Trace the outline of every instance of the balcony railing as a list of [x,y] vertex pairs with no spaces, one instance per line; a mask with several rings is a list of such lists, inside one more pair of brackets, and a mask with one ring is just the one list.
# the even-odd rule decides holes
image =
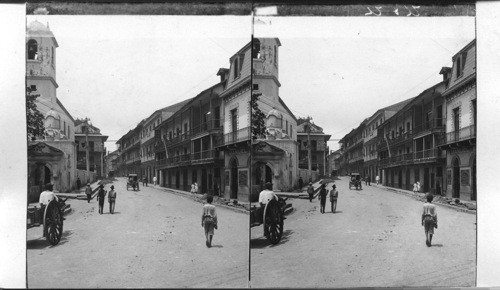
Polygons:
[[193,127],[191,131],[192,135],[198,134],[204,132],[212,130],[221,129],[221,120],[219,119],[213,119],[201,124],[194,127]]
[[216,150],[205,150],[207,151],[196,152],[191,154],[191,159],[192,161],[196,161],[209,160],[214,159],[219,157]]
[[433,119],[425,122],[421,124],[414,127],[413,132],[415,134],[425,131],[430,130],[444,130],[445,126],[445,123],[443,118],[435,118]]
[[224,141],[223,145],[227,145],[239,142],[250,140],[250,127],[246,127],[246,128],[241,129],[224,135]]
[[443,153],[440,149],[435,148],[426,150],[409,153],[402,154],[379,160],[380,166],[385,167],[389,165],[397,166],[410,163],[426,161],[430,159],[439,158],[444,158]]
[[457,131],[450,132],[446,134],[446,143],[453,143],[470,139],[476,138],[476,125],[472,125],[461,129]]

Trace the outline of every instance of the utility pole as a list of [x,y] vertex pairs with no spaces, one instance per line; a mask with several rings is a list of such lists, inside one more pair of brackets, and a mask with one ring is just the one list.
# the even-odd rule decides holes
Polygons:
[[311,146],[311,142],[310,138],[311,128],[310,129],[311,124],[310,122],[312,118],[308,116],[307,119],[306,131],[307,133],[307,138],[308,160],[308,164],[309,178],[312,179],[312,167]]
[[86,139],[85,143],[86,153],[86,164],[87,178],[90,179],[90,172],[89,155],[89,143],[88,138],[89,126],[88,119],[86,116],[85,121],[86,126],[84,127],[85,129],[85,133]]

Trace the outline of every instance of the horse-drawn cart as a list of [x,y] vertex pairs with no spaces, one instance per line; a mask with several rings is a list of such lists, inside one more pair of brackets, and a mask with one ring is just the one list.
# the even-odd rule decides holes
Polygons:
[[253,227],[263,225],[264,229],[264,234],[267,239],[273,244],[279,243],[281,239],[283,234],[284,224],[284,210],[286,207],[286,199],[279,198],[279,200],[272,199],[266,204],[264,208],[258,208],[253,206],[250,212],[250,226]]
[[63,214],[62,210],[65,204],[65,200],[61,200],[57,201],[54,199],[46,205],[38,203],[29,203],[27,211],[27,229],[34,227],[43,226],[43,235],[51,245],[57,245],[61,238],[63,230]]

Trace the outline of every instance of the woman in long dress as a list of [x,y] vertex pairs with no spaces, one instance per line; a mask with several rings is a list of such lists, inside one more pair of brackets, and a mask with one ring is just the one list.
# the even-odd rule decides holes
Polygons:
[[207,197],[207,203],[203,206],[202,221],[202,227],[204,227],[206,240],[206,246],[210,248],[211,246],[212,240],[214,233],[214,229],[217,229],[217,220],[216,207],[212,204],[213,200],[213,196],[209,195]]

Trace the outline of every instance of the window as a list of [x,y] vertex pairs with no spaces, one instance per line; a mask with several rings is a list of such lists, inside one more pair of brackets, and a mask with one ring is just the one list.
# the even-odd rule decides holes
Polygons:
[[412,129],[411,128],[410,122],[407,122],[406,127],[407,132],[408,132]]
[[186,123],[184,123],[184,132],[187,132],[188,130],[188,124]]
[[36,40],[32,39],[31,38],[28,42],[28,46],[27,50],[28,54],[28,59],[31,60],[37,60],[38,58],[38,45]]
[[36,85],[30,85],[30,89],[33,91],[36,91],[37,89]]
[[233,66],[234,68],[234,79],[235,79],[239,76],[238,61],[239,59],[236,57],[235,57]]
[[259,90],[259,85],[257,84],[253,84],[253,90]]
[[461,76],[462,76],[465,65],[467,54],[467,52],[464,52],[457,56],[456,65],[456,72],[457,78]]
[[53,68],[55,64],[54,61],[55,63],[54,54],[54,47],[51,47],[51,64]]
[[290,126],[290,130],[289,133],[290,131],[290,136],[292,136],[293,132],[293,128],[291,124]]
[[289,132],[288,129],[288,121],[286,119],[286,121],[285,129],[287,136]]

